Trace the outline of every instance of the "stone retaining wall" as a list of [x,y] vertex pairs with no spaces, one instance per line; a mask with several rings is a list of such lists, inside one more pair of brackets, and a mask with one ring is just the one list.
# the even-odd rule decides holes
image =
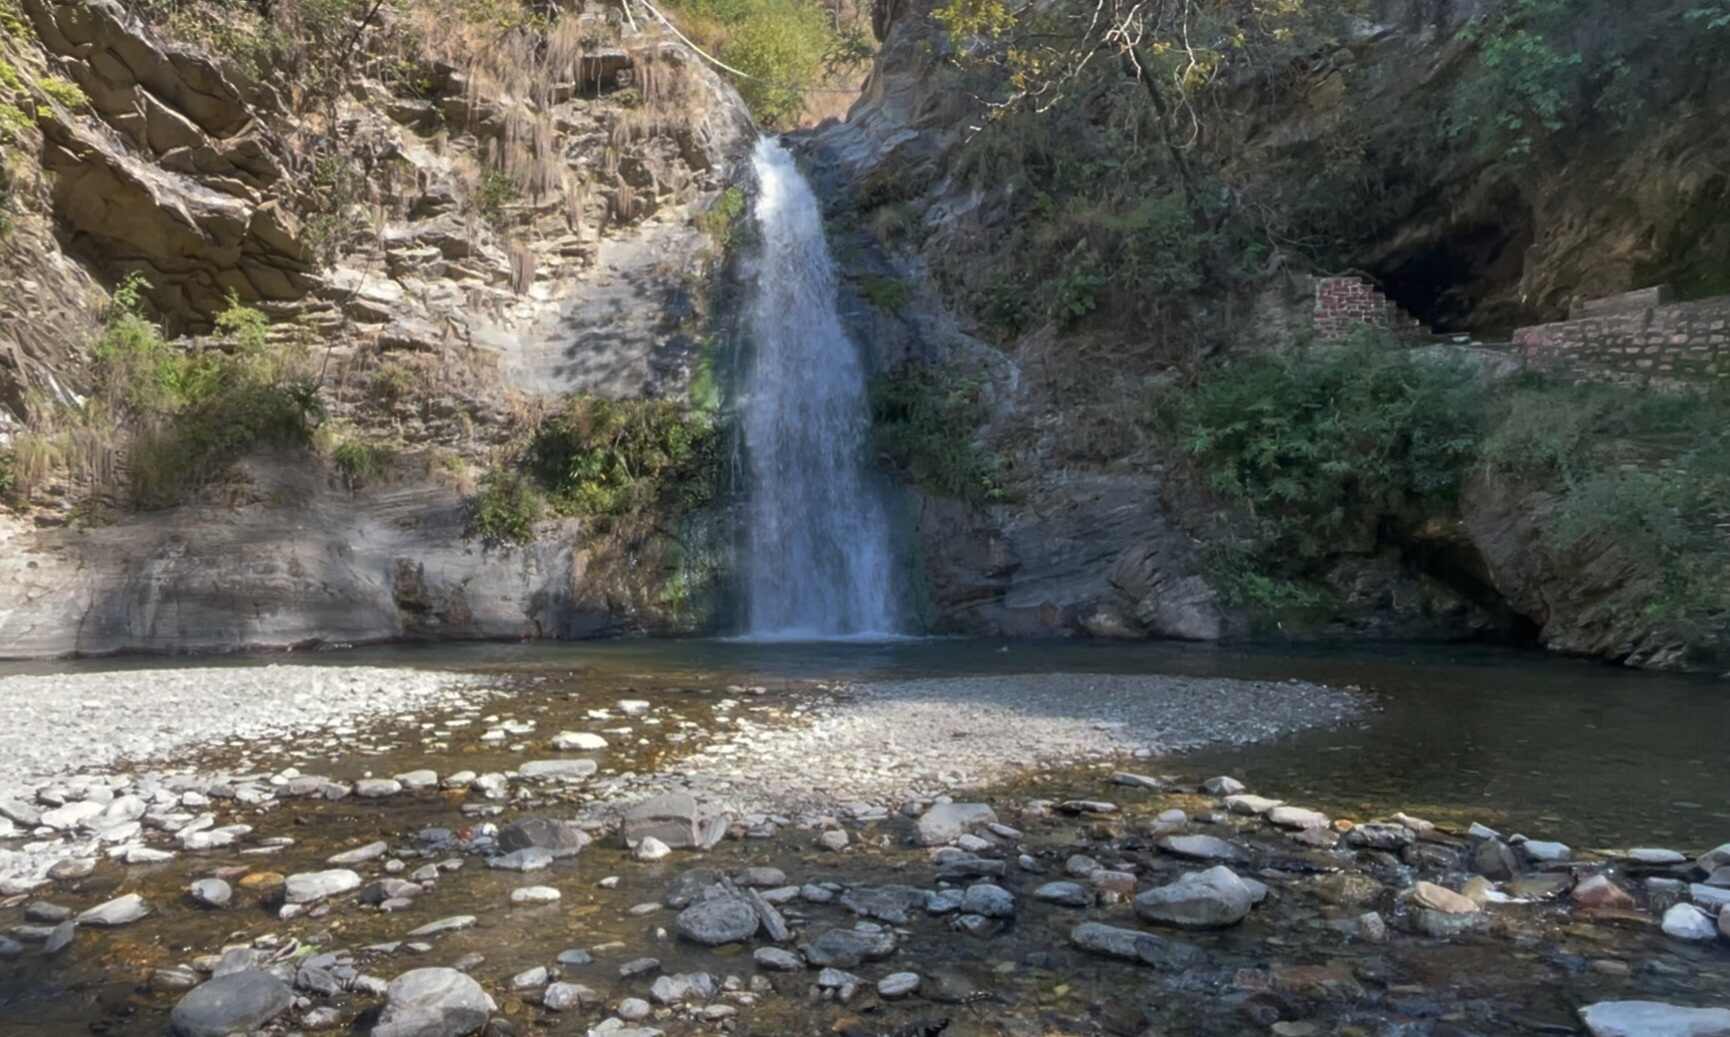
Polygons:
[[1513,344],[1529,367],[1566,371],[1581,377],[1633,382],[1721,380],[1730,381],[1730,296],[1692,302],[1652,306],[1520,329],[1515,332]]

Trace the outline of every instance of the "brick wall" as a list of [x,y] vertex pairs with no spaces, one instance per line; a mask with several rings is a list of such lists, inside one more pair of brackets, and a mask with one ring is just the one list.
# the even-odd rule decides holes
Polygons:
[[1570,372],[1580,377],[1634,382],[1730,379],[1730,296],[1693,302],[1658,305],[1520,329],[1514,333],[1514,346],[1529,367]]
[[1423,333],[1422,325],[1385,296],[1368,280],[1357,277],[1319,278],[1316,284],[1315,327],[1319,338],[1326,340],[1342,338],[1359,328],[1365,326],[1403,333]]

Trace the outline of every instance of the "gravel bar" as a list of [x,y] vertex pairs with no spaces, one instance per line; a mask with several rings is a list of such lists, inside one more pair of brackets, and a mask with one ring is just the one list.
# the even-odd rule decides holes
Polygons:
[[0,797],[28,797],[32,784],[69,773],[103,768],[119,763],[161,759],[179,750],[237,739],[262,739],[302,735],[362,720],[407,714],[472,698],[484,680],[473,676],[394,668],[269,665],[241,667],[210,667],[0,678],[0,698],[6,723],[0,724]]

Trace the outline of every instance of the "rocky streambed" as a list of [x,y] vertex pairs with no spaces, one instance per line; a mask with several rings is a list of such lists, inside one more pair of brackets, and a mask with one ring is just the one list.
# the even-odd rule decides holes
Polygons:
[[[673,684],[648,678],[432,677],[424,700],[265,731],[232,743],[192,737],[165,751],[113,753],[108,767],[11,785],[1,799],[0,1016],[35,1034],[248,1032],[976,1035],[1730,1033],[1730,845],[1585,851],[1526,834],[1437,826],[1417,817],[1333,818],[1220,775],[1186,773],[1180,750],[1348,721],[1367,706],[1355,693],[1297,682],[1063,675],[853,685],[818,682]],[[282,667],[275,695],[334,678]]]

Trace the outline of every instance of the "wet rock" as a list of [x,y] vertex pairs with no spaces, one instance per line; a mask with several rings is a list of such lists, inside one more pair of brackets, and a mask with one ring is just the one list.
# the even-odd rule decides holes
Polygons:
[[1487,839],[1477,843],[1471,850],[1470,867],[1473,872],[1496,881],[1507,881],[1517,876],[1521,872],[1518,860],[1511,848],[1498,839]]
[[944,889],[931,892],[925,896],[924,909],[929,915],[938,916],[955,913],[960,910],[965,895],[964,891],[956,889]]
[[91,858],[66,858],[57,862],[48,869],[48,877],[55,881],[75,881],[89,876],[94,873],[98,861]]
[[672,851],[670,847],[659,839],[652,836],[646,836],[637,842],[632,855],[640,861],[651,862],[661,860],[670,855]]
[[925,890],[910,886],[892,885],[879,887],[855,887],[844,892],[840,898],[841,905],[857,915],[898,925],[910,923],[912,911],[926,906],[928,895]]
[[445,918],[420,926],[407,934],[409,938],[419,938],[461,930],[473,927],[477,921],[476,916],[468,915],[460,915]]
[[986,883],[971,886],[964,895],[961,910],[966,913],[997,919],[1013,917],[1016,910],[1015,899],[1009,891],[997,885]]
[[261,1027],[288,1010],[293,1001],[293,994],[285,982],[269,972],[253,969],[217,977],[191,990],[177,1003],[170,1016],[170,1031],[178,1037],[224,1037],[235,1032],[248,1032]]
[[1705,908],[1714,912],[1730,906],[1730,889],[1698,883],[1693,883],[1688,888],[1689,895],[1694,902]]
[[537,966],[512,976],[510,983],[511,989],[518,991],[535,990],[546,986],[550,978],[550,971],[544,966]]
[[518,769],[518,775],[525,780],[552,780],[571,781],[585,779],[595,774],[599,768],[595,761],[586,759],[532,761],[521,765]]
[[832,829],[821,832],[816,843],[823,848],[833,852],[839,852],[845,850],[850,843],[850,839],[846,831],[839,829]]
[[1182,835],[1162,837],[1157,844],[1158,848],[1174,855],[1194,860],[1213,861],[1235,861],[1243,859],[1244,854],[1235,846],[1218,837],[1207,835]]
[[56,925],[44,942],[43,952],[45,956],[52,957],[57,956],[71,946],[76,936],[77,922],[68,919]]
[[651,998],[663,1005],[675,1005],[690,1001],[705,1001],[714,997],[718,991],[713,977],[706,973],[691,973],[659,976],[651,987]]
[[626,809],[623,816],[623,835],[627,846],[634,847],[646,838],[653,838],[673,849],[711,849],[725,836],[729,820],[724,813],[702,804],[687,793],[669,793],[638,803]]
[[436,772],[429,769],[419,769],[396,775],[394,779],[406,790],[417,791],[437,788],[439,784],[439,778]]
[[1454,915],[1464,915],[1477,913],[1480,909],[1478,904],[1460,894],[1435,884],[1421,881],[1415,884],[1409,895],[1410,902],[1419,907]]
[[1079,800],[1068,800],[1057,805],[1056,809],[1063,813],[1074,815],[1104,815],[1117,813],[1119,809],[1117,804],[1105,801]]
[[648,1001],[637,998],[626,998],[619,1003],[616,1014],[623,1020],[632,1022],[646,1019],[653,1013],[653,1008]]
[[1686,863],[1688,859],[1685,855],[1677,851],[1663,848],[1630,848],[1626,858],[1638,864],[1652,866],[1663,866]]
[[212,878],[195,881],[188,888],[189,895],[193,901],[205,907],[218,908],[226,907],[232,901],[233,891],[229,884],[221,879]]
[[1045,884],[1035,889],[1032,895],[1037,900],[1069,907],[1083,908],[1090,907],[1093,901],[1092,890],[1078,883],[1061,881]]
[[800,948],[810,965],[818,967],[853,968],[866,962],[886,958],[895,951],[896,941],[893,934],[879,929],[830,929]]
[[1709,874],[1721,867],[1730,866],[1730,843],[1725,843],[1702,855],[1696,860],[1695,864],[1701,871]]
[[551,851],[536,846],[513,851],[487,860],[487,866],[492,869],[525,872],[545,869],[552,865],[554,857]]
[[63,906],[43,901],[36,901],[26,905],[24,914],[26,919],[31,922],[50,924],[56,924],[71,919],[74,913],[71,909]]
[[1624,1001],[1620,1002],[1602,1002],[1580,1009],[1580,1016],[1591,1037],[1730,1037],[1730,1009],[1684,1007],[1649,1001]]
[[691,941],[708,946],[716,946],[748,940],[757,933],[760,923],[758,915],[750,901],[743,897],[732,895],[720,895],[693,904],[682,911],[675,921],[675,927],[680,934]]
[[658,959],[650,957],[644,957],[627,962],[619,967],[618,971],[620,978],[627,978],[657,970],[661,967],[661,963]]
[[1634,898],[1604,875],[1595,875],[1581,880],[1573,889],[1571,895],[1574,902],[1582,907],[1600,909],[1631,910],[1635,905]]
[[1715,940],[1719,930],[1711,915],[1691,904],[1676,904],[1664,913],[1661,925],[1663,932],[1675,938],[1693,941]]
[[921,978],[916,972],[897,972],[885,977],[878,982],[877,989],[880,996],[887,1000],[894,1000],[909,996],[919,989]]
[[556,750],[570,752],[590,752],[608,749],[608,743],[603,737],[589,733],[565,731],[555,735],[550,744]]
[[1165,783],[1156,778],[1128,772],[1117,772],[1112,775],[1111,780],[1113,784],[1156,791],[1164,790],[1166,787]]
[[784,886],[787,881],[786,873],[777,868],[767,867],[750,867],[742,870],[734,874],[733,879],[736,884],[743,887],[770,888]]
[[1376,912],[1368,912],[1358,917],[1356,922],[1358,934],[1366,942],[1378,944],[1386,941],[1388,936],[1387,926],[1380,914]]
[[510,902],[515,905],[542,905],[556,902],[561,899],[562,893],[556,888],[544,886],[531,886],[514,889],[510,895]]
[[593,963],[593,957],[586,949],[578,948],[572,948],[560,952],[556,959],[559,964],[572,967],[580,967],[589,965]]
[[1215,928],[1237,924],[1248,914],[1253,901],[1252,891],[1229,868],[1218,866],[1205,871],[1188,873],[1170,884],[1145,891],[1135,898],[1135,912],[1146,921],[1188,928]]
[[1104,867],[1099,862],[1090,856],[1077,854],[1069,856],[1065,863],[1065,873],[1076,878],[1087,878]]
[[22,956],[25,949],[21,943],[8,937],[0,936],[0,960],[15,958]]
[[1283,801],[1249,794],[1235,794],[1225,797],[1224,804],[1230,813],[1242,816],[1263,816],[1284,805]]
[[518,820],[500,829],[497,837],[499,846],[506,851],[529,849],[544,849],[557,858],[567,858],[581,853],[592,841],[591,836],[574,821],[558,820],[542,817],[530,817]]
[[80,914],[76,922],[81,925],[103,928],[119,927],[133,923],[149,915],[151,911],[149,904],[136,894],[130,894],[103,903]]
[[1344,841],[1348,846],[1392,852],[1397,852],[1414,843],[1416,838],[1412,830],[1403,825],[1383,822],[1371,822],[1355,826],[1344,835]]
[[497,1006],[476,981],[456,969],[435,967],[412,970],[398,977],[389,984],[385,993],[386,1002],[372,1037],[464,1037],[481,1029]]
[[547,986],[541,997],[541,1004],[550,1011],[561,1012],[578,1009],[586,1005],[599,1003],[601,999],[598,993],[586,986],[567,982],[556,982]]
[[362,798],[385,798],[399,794],[404,790],[401,783],[392,779],[363,779],[356,782],[354,788],[354,794]]
[[336,854],[326,860],[328,864],[340,866],[348,866],[364,863],[383,857],[388,851],[388,844],[383,841],[376,841],[366,845]]
[[774,942],[784,942],[791,938],[791,931],[781,913],[773,906],[755,889],[747,890],[746,895],[757,915],[765,934]]
[[1211,796],[1230,796],[1245,792],[1247,787],[1240,781],[1228,776],[1218,776],[1203,781],[1202,790]]
[[1268,821],[1278,827],[1295,830],[1326,830],[1332,824],[1332,820],[1319,811],[1287,805],[1282,805],[1269,811],[1266,816]]
[[343,991],[343,984],[336,974],[328,969],[308,965],[304,965],[296,972],[295,985],[300,990],[326,997],[335,997]]
[[1190,966],[1201,958],[1201,950],[1191,945],[1169,941],[1154,934],[1089,922],[1075,927],[1070,931],[1070,941],[1074,946],[1089,952],[1141,963],[1162,969],[1180,969]]
[[335,1007],[323,1006],[307,1011],[301,1016],[299,1024],[301,1029],[310,1032],[324,1032],[339,1029],[342,1024],[342,1013]]
[[797,954],[778,947],[764,947],[756,950],[752,958],[759,967],[771,971],[793,972],[804,970],[805,960]]
[[952,842],[971,828],[997,822],[997,816],[989,805],[976,803],[950,803],[934,805],[922,814],[916,823],[916,838],[922,846],[939,846]]
[[319,872],[298,874],[287,877],[284,888],[284,901],[289,904],[307,904],[358,889],[362,884],[362,878],[352,870],[336,869]]
[[1572,854],[1572,849],[1564,843],[1527,840],[1519,843],[1519,850],[1527,859],[1535,863],[1554,863],[1568,860]]
[[199,975],[191,969],[181,966],[174,966],[154,970],[150,975],[148,983],[150,990],[157,992],[178,992],[190,990],[199,984]]

